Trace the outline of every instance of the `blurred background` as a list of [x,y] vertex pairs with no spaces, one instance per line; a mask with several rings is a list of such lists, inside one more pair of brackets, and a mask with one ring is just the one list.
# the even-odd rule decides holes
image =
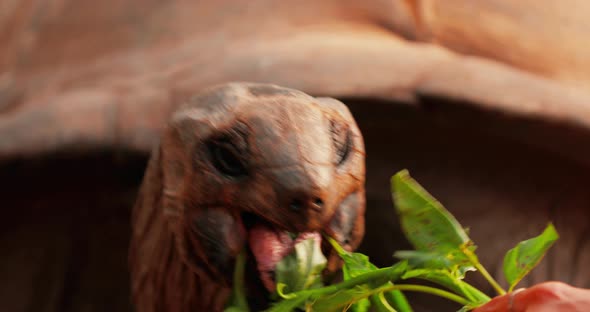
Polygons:
[[[0,311],[130,311],[127,252],[130,231],[129,214],[153,143],[175,105],[206,86],[229,81],[269,82],[302,90],[312,95],[336,97],[348,104],[365,136],[367,155],[367,233],[361,249],[379,266],[391,265],[394,250],[408,247],[398,228],[389,193],[389,177],[404,167],[469,228],[485,266],[500,277],[503,253],[520,240],[539,234],[548,221],[553,221],[562,237],[523,285],[558,279],[581,287],[590,287],[590,208],[590,39],[590,3],[583,0],[494,0],[480,1],[458,0],[310,0],[288,1],[271,0],[167,1],[139,0],[0,0],[0,209]],[[411,302],[424,311],[445,310],[444,303],[427,296],[413,296]],[[484,282],[474,279],[475,284],[487,289]]]

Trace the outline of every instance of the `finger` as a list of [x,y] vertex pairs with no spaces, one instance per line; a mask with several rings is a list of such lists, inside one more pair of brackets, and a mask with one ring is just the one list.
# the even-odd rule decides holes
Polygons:
[[521,293],[527,289],[521,288],[505,295],[496,297],[486,304],[478,309],[474,310],[474,312],[518,312],[517,303],[516,305],[517,299],[516,300],[517,294]]
[[507,295],[499,296],[494,298],[489,302],[482,306],[474,310],[474,312],[509,312],[508,307],[509,309],[509,303],[510,297],[508,293]]

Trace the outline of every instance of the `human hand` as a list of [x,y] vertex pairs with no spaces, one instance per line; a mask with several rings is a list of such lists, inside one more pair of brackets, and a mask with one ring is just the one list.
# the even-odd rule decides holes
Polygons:
[[520,289],[506,295],[497,297],[473,312],[547,312],[551,311],[570,312],[577,312],[590,311],[590,289],[585,289],[577,288],[561,282],[545,282],[526,289]]

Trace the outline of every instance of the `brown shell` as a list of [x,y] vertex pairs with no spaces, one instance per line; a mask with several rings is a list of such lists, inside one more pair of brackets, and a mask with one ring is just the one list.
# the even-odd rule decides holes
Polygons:
[[[149,152],[176,100],[212,84],[234,81],[270,82],[304,91],[310,94],[336,97],[377,98],[419,106],[427,104],[448,115],[449,101],[475,108],[588,129],[590,125],[589,101],[590,97],[590,46],[585,43],[588,21],[584,13],[590,8],[585,0],[571,0],[567,2],[497,0],[481,2],[454,0],[445,2],[404,0],[388,1],[307,1],[296,4],[274,0],[232,1],[167,2],[163,4],[134,6],[132,0],[91,3],[70,0],[37,2],[27,0],[1,8],[7,13],[0,16],[0,109],[4,113],[0,121],[0,160],[65,151],[90,151],[112,148]],[[547,148],[563,151],[563,147],[533,142]],[[573,158],[579,153],[565,151]]]

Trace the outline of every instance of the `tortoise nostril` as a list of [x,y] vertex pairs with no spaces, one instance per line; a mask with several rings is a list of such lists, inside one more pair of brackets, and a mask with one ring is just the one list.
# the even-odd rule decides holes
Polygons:
[[293,211],[300,211],[308,209],[310,209],[318,211],[322,209],[324,205],[324,203],[322,199],[318,197],[316,198],[296,198],[292,200],[289,204],[289,208]]

